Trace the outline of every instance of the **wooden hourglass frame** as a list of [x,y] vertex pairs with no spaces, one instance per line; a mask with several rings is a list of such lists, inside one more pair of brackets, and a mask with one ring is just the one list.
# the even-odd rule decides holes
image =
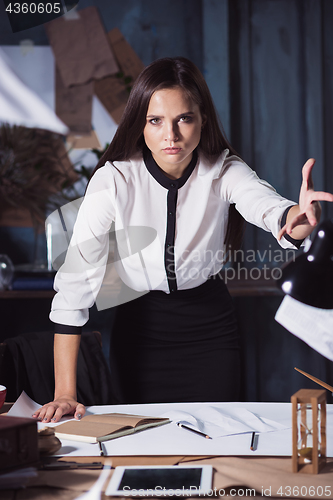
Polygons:
[[293,472],[301,472],[317,474],[326,463],[326,391],[322,390],[301,389],[291,397],[292,409],[292,468]]

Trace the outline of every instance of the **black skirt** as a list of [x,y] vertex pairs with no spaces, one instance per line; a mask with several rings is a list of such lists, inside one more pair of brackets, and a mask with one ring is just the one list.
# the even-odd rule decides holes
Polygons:
[[239,397],[240,379],[240,364],[239,341],[233,303],[226,286],[221,278],[217,275],[195,289],[181,290],[169,294],[159,291],[152,291],[130,302],[118,306],[113,327],[110,348],[110,363],[115,404],[141,403],[237,401]]

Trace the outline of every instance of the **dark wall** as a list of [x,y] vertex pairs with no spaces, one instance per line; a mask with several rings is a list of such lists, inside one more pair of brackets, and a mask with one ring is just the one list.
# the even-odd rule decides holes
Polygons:
[[[317,389],[320,387],[293,369],[297,367],[311,374],[333,386],[333,375],[332,362],[318,353],[298,338],[291,334],[273,319],[282,300],[282,297],[273,297],[257,296],[255,297],[238,297],[234,298],[241,335],[243,361],[242,386],[242,396],[245,401],[271,401],[276,402],[283,401],[288,402],[293,394],[302,388],[310,388]],[[333,403],[332,395],[327,391],[327,402]]]
[[[309,157],[314,157],[317,161],[313,174],[316,189],[333,191],[333,176],[330,161],[332,154],[332,111],[333,100],[332,61],[333,41],[332,37],[333,15],[333,4],[328,0],[234,0],[230,2],[230,24],[233,28],[230,33],[231,120],[231,136],[233,144],[251,166],[283,195],[297,201],[301,177],[301,167]],[[247,233],[252,246],[261,248],[268,240],[264,232],[253,229]],[[323,203],[323,218],[333,217],[333,204]]]
[[[231,116],[230,134],[233,145],[260,176],[270,182],[282,195],[297,201],[301,178],[301,167],[309,157],[317,159],[313,174],[316,189],[333,192],[332,148],[333,66],[333,3],[329,0],[230,0],[229,5],[229,24],[230,28],[229,45]],[[244,350],[244,391],[248,399],[271,401],[288,400],[295,391],[302,387],[315,387],[294,371],[294,365],[315,375],[320,379],[333,382],[332,363],[314,351],[275,322],[274,315],[282,299],[271,297],[236,298]],[[252,250],[260,253],[269,248],[272,252],[279,247],[269,234],[248,224],[243,251]],[[323,203],[323,219],[333,216],[333,204]],[[267,265],[276,265],[268,260]]]

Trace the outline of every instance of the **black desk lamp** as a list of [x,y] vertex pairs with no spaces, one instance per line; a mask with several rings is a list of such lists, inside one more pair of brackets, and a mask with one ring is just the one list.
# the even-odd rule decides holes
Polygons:
[[282,290],[286,294],[301,302],[311,306],[326,309],[333,309],[333,220],[326,220],[318,225],[315,236],[309,249],[293,261],[286,264],[282,269],[282,273],[281,278],[277,280],[277,284]]

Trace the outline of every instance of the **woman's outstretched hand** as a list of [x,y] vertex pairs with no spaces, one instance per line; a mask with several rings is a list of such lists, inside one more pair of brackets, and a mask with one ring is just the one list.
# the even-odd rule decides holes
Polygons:
[[85,413],[85,406],[77,402],[73,397],[67,396],[62,396],[49,403],[48,403],[43,406],[31,416],[35,418],[46,423],[51,421],[54,422],[58,422],[63,415],[73,415],[76,419],[80,420]]
[[333,194],[321,191],[315,191],[313,184],[311,172],[315,163],[315,159],[309,159],[302,168],[302,183],[299,198],[299,204],[294,206],[288,211],[287,222],[281,229],[278,234],[279,241],[284,234],[289,234],[295,239],[303,239],[307,237],[318,223],[320,219],[321,211],[320,201],[326,201],[333,202]]

